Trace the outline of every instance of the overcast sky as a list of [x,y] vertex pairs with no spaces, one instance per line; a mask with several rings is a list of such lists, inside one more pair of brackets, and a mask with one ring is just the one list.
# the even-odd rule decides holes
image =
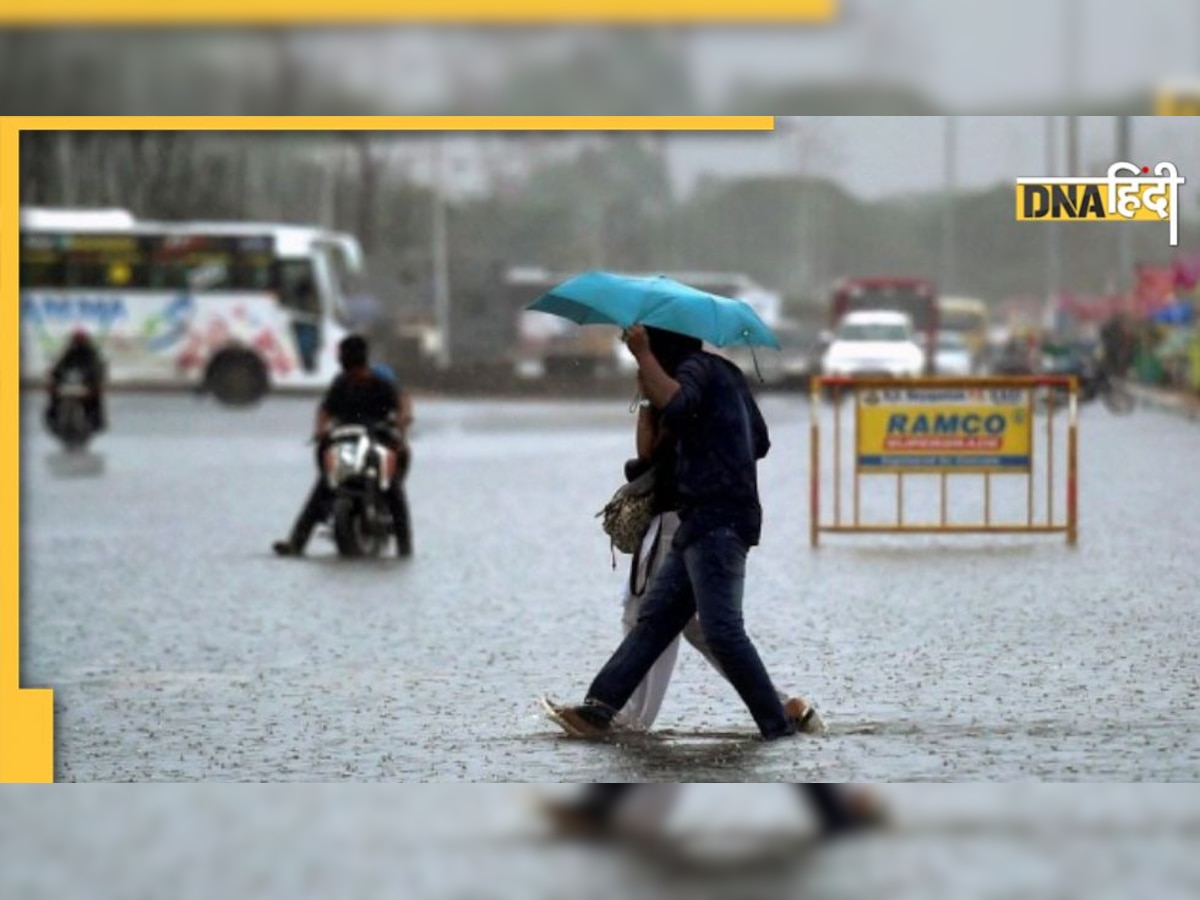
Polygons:
[[[869,198],[940,189],[945,183],[945,117],[837,117],[780,119],[776,133],[739,136],[691,135],[673,137],[669,143],[672,168],[678,185],[686,191],[702,174],[733,175],[795,171],[797,164],[787,136],[789,123],[818,132],[820,148],[814,152],[809,166],[812,174],[831,176],[857,195]],[[958,141],[958,185],[965,189],[983,188],[1025,176],[1065,173],[1065,119],[1058,117],[1058,171],[1047,171],[1047,125],[1045,117],[975,117],[956,117]],[[1165,160],[1175,162],[1181,174],[1192,179],[1190,190],[1200,187],[1200,117],[1172,118],[1137,117],[1133,121],[1132,162],[1149,165]],[[1115,117],[1085,117],[1081,119],[1081,157],[1089,175],[1102,175],[1116,158]]]
[[[1200,83],[1200,0],[1004,0],[998,3],[963,0],[840,0],[841,13],[836,24],[825,27],[701,31],[692,37],[693,73],[710,103],[739,83],[782,84],[806,81],[871,79],[905,83],[952,111],[1052,103],[1068,95],[1109,102],[1115,97],[1146,96],[1165,82]],[[944,185],[945,121],[941,118],[842,117],[804,126],[821,133],[821,150],[813,154],[811,169],[834,176],[864,198],[935,189]],[[1046,124],[1042,117],[958,116],[958,181],[965,189],[983,187],[1025,175],[1046,174]],[[677,182],[686,189],[699,175],[775,171],[798,164],[779,134],[727,140],[678,138],[672,144]],[[1200,127],[1195,120],[1145,118],[1135,121],[1133,151],[1147,163],[1170,159],[1200,184]],[[1108,116],[1082,120],[1082,159],[1106,166],[1115,153],[1115,122]]]
[[736,81],[785,82],[799,79],[852,78],[864,75],[903,81],[954,112],[980,111],[980,107],[1045,101],[1048,97],[1077,92],[1087,97],[1102,98],[1145,90],[1168,79],[1200,76],[1200,3],[1195,0],[935,0],[840,0],[841,15],[833,25],[760,29],[713,28],[695,32],[692,38],[693,72],[708,99],[717,100]]

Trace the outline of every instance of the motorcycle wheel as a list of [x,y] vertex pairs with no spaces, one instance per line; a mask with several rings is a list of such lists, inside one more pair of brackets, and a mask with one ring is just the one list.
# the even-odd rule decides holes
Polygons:
[[398,543],[398,552],[400,556],[407,557],[412,555],[413,549],[411,519],[406,490],[401,486],[400,495],[404,519],[403,523],[395,529]]
[[333,532],[336,546],[340,555],[349,558],[356,558],[364,555],[363,537],[364,525],[357,503],[350,497],[339,497],[335,501],[333,513]]
[[361,501],[348,497],[340,497],[335,500],[333,512],[333,530],[334,538],[339,554],[346,558],[378,557],[382,552],[388,538],[366,514]]
[[90,428],[86,412],[81,403],[69,402],[61,405],[57,427],[58,435],[68,452],[79,452],[85,448],[90,437]]

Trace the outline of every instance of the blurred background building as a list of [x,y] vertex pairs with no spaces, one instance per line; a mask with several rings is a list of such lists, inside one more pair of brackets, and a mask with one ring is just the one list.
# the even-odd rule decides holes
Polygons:
[[[1200,172],[1200,142],[1187,119],[1149,119],[1158,86],[1200,74],[1200,5],[1190,0],[1144,0],[1135,12],[1108,0],[963,4],[947,0],[843,0],[835,23],[791,28],[609,28],[55,29],[0,31],[0,112],[10,114],[760,113],[781,116],[774,135],[553,134],[424,136],[387,134],[28,134],[22,154],[22,204],[49,206],[118,206],[149,219],[219,219],[298,222],[345,230],[361,239],[370,265],[353,307],[363,324],[403,343],[395,352],[409,357],[421,346],[442,364],[510,367],[520,330],[505,273],[518,269],[732,272],[781,297],[785,320],[828,325],[829,287],[842,276],[931,277],[942,292],[982,298],[999,309],[1018,308],[1017,298],[1038,298],[1040,323],[1079,316],[1084,304],[1134,289],[1140,267],[1188,267],[1153,228],[1030,227],[1012,221],[1011,181],[1019,175],[1098,174],[1127,153],[1146,163],[1172,159],[1186,176]],[[1196,194],[1184,189],[1182,251],[1196,244]]]

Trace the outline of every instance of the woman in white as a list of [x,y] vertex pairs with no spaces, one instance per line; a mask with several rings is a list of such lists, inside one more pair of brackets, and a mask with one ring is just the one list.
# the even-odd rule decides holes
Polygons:
[[[646,592],[667,554],[679,523],[673,489],[673,442],[665,428],[661,427],[655,410],[644,399],[640,405],[637,427],[637,445],[638,459],[626,465],[626,478],[632,480],[652,465],[656,466],[656,504],[658,511],[652,520],[638,552],[634,555],[624,597],[623,625],[626,635],[636,624]],[[659,714],[677,661],[680,642],[678,637],[662,654],[614,721],[614,726],[631,730],[649,730]],[[786,712],[795,721],[798,732],[822,734],[826,731],[822,719],[813,706],[801,697],[791,697],[776,689]],[[694,616],[681,635],[723,676],[722,671],[706,642],[698,618]]]

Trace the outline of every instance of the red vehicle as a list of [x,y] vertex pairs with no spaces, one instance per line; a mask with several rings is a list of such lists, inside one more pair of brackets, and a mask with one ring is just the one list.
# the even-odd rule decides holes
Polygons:
[[931,280],[918,278],[886,277],[847,278],[838,282],[833,289],[831,325],[834,330],[847,313],[861,311],[896,311],[908,314],[926,352],[926,368],[931,370],[933,354],[928,352],[930,348],[936,347],[938,324],[936,287]]

